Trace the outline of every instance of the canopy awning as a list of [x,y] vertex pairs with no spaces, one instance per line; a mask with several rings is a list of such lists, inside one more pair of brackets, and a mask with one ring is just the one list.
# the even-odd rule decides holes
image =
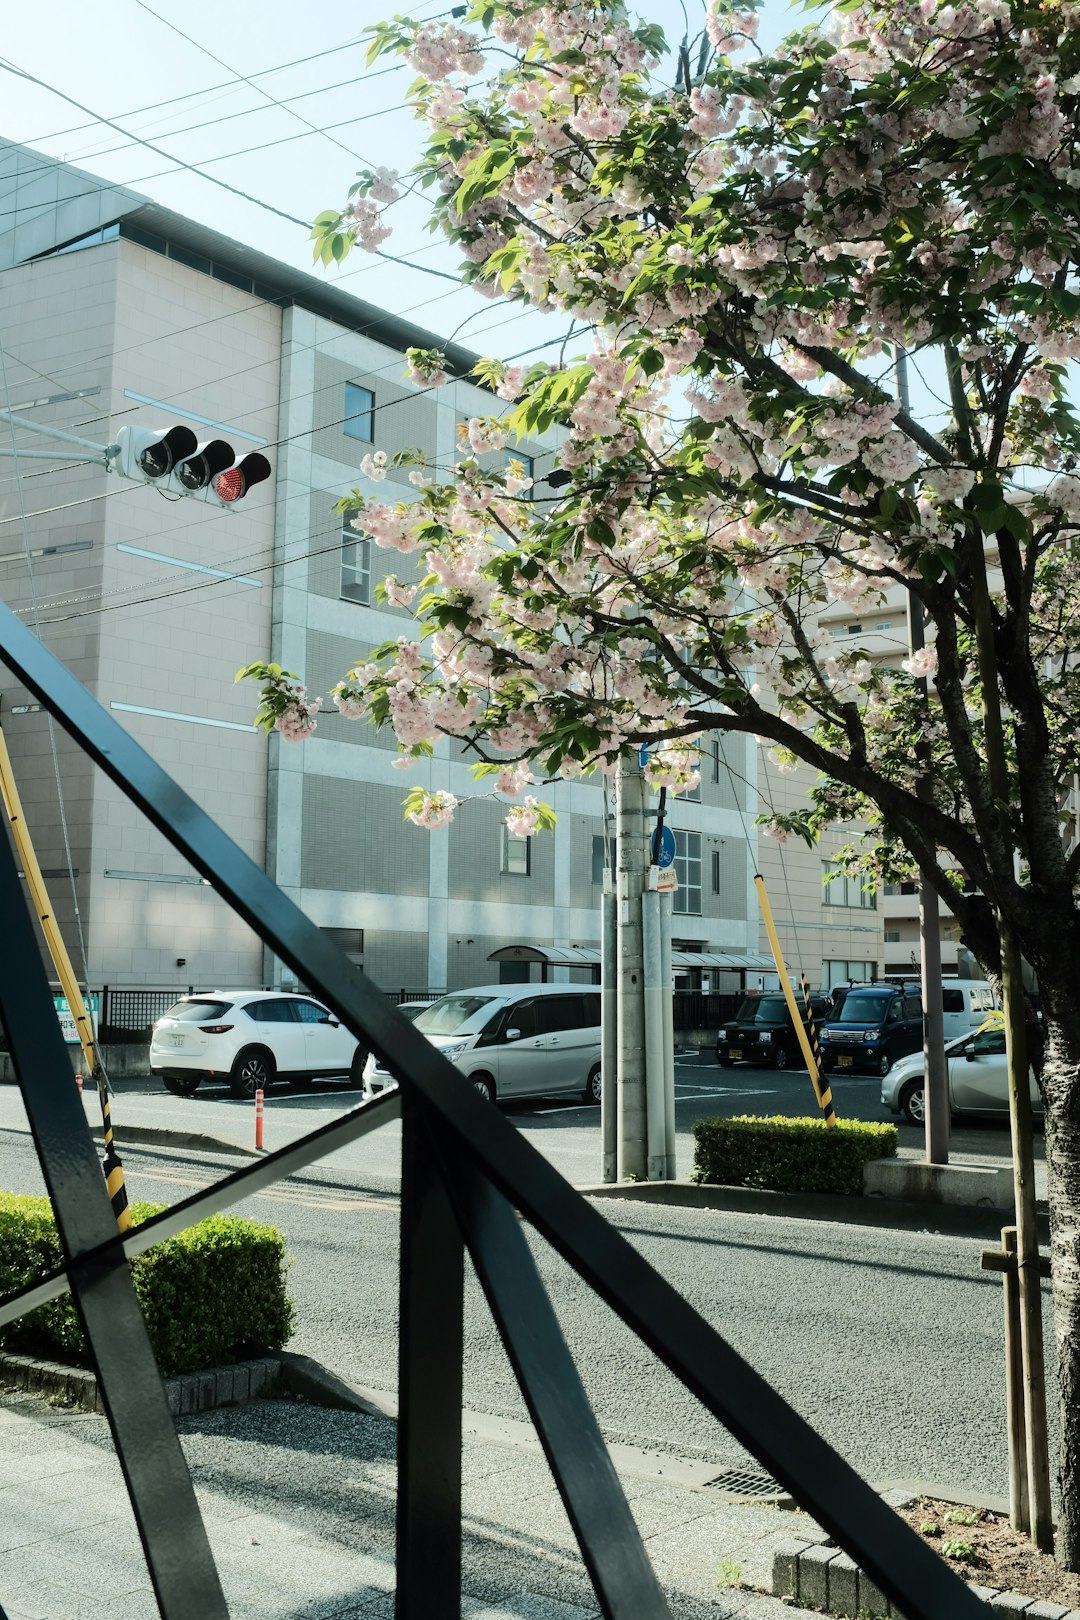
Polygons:
[[[489,955],[488,960],[495,961],[535,962],[548,966],[600,966],[601,950],[596,946],[542,946],[521,944],[498,948]],[[741,950],[693,952],[672,949],[671,958],[673,968],[737,971],[744,970],[771,970],[775,967],[771,956]]]

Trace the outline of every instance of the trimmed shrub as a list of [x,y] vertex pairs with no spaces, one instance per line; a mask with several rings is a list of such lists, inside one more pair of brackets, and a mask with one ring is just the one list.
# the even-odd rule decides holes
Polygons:
[[[287,1265],[283,1236],[276,1228],[241,1217],[214,1215],[131,1260],[132,1278],[161,1374],[167,1376],[251,1358],[283,1347],[294,1329],[294,1308],[285,1291]],[[0,1297],[27,1286],[62,1266],[61,1249],[48,1198],[0,1193]],[[71,1298],[65,1294],[0,1331],[0,1343],[6,1349],[88,1368],[92,1363]],[[168,1206],[138,1203],[132,1205],[133,1224],[139,1224]]]
[[793,1192],[818,1192],[860,1196],[862,1189],[862,1167],[867,1161],[896,1155],[898,1133],[896,1125],[857,1121],[841,1121],[834,1127],[827,1127],[821,1118],[804,1118],[740,1116],[699,1120],[694,1126],[695,1158],[692,1179],[698,1183],[725,1184]]

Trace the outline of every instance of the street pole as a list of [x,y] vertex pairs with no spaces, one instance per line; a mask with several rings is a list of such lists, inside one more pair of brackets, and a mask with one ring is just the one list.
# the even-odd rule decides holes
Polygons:
[[614,890],[607,887],[609,866],[605,861],[605,889],[601,903],[601,1132],[602,1152],[601,1179],[605,1182],[616,1181],[618,1173],[617,1129],[618,1009],[617,898]]
[[[1034,1178],[1033,1130],[1026,1028],[1026,1012],[1019,946],[1012,928],[998,911],[1014,1180],[1027,1473],[1031,1536],[1039,1550],[1053,1551],[1054,1538],[1049,1472],[1044,1349],[1039,1247]],[[992,610],[984,553],[971,569],[972,602],[984,723],[984,746],[991,797],[998,808],[1000,839],[1011,854],[1014,838],[1009,816],[1010,784],[998,681]]]
[[621,754],[616,770],[616,836],[617,962],[617,1179],[645,1180],[648,1174],[643,925],[642,895],[645,891],[648,860],[645,832],[645,786],[643,770],[634,754]]
[[[924,1124],[926,1161],[932,1164],[948,1164],[951,1117],[944,1038],[939,898],[925,868],[919,869],[919,922],[921,993],[923,1013],[923,1046],[926,1108]],[[925,646],[922,603],[911,590],[907,595],[908,641],[912,655]],[[910,397],[906,351],[898,345],[896,351],[897,396],[902,409],[910,415]],[[932,787],[924,770],[920,770],[916,786],[917,797],[924,802],[932,801]],[[925,763],[926,748],[917,744],[916,757],[920,765]],[[928,697],[928,683],[924,677],[918,683],[924,697]]]

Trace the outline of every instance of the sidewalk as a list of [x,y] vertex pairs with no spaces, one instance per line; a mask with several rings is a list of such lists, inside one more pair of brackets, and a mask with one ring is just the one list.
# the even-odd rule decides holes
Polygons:
[[[178,1424],[233,1620],[393,1620],[396,1425],[390,1420],[282,1401],[255,1401]],[[106,1609],[112,1620],[155,1620],[158,1614],[108,1429],[102,1417],[56,1410],[43,1401],[0,1394],[0,1604],[10,1620],[96,1620]],[[470,1620],[595,1620],[599,1609],[544,1459],[538,1451],[469,1435],[464,1444],[462,1613]],[[628,1475],[622,1481],[675,1620],[813,1620],[809,1613],[753,1592],[723,1587],[722,1578],[767,1586],[774,1545],[795,1531],[808,1541],[825,1538],[804,1516],[766,1506],[726,1502],[705,1488],[671,1485]]]

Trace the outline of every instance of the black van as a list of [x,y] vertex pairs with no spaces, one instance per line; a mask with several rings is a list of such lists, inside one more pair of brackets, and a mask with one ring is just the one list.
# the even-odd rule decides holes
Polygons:
[[822,1067],[828,1072],[848,1070],[887,1075],[896,1059],[921,1049],[923,1041],[923,1014],[920,984],[885,982],[848,987],[838,1015],[827,1023],[821,1034]]
[[[793,1064],[802,1068],[804,1059],[788,1010],[784,995],[779,991],[746,998],[734,1019],[718,1030],[715,1055],[721,1067],[730,1067],[739,1062],[782,1070]],[[831,1013],[831,999],[826,995],[812,994],[810,998],[811,1013],[818,1033]],[[806,1019],[801,996],[796,994],[805,1027]]]

